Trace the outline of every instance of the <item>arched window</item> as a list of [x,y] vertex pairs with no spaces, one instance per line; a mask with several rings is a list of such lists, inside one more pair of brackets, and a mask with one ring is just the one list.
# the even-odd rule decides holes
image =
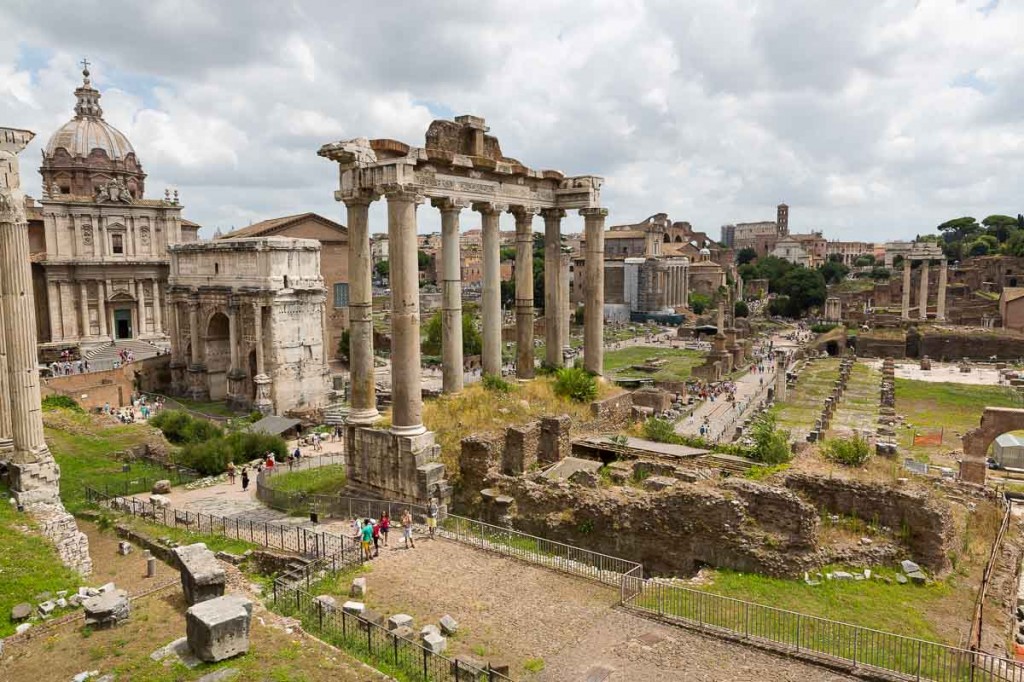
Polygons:
[[112,252],[115,254],[124,254],[124,247],[123,236],[119,234],[115,234],[111,236],[112,242]]

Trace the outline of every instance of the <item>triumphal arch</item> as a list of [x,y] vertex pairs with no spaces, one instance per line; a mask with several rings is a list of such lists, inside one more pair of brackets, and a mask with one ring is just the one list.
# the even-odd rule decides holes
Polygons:
[[[348,449],[350,477],[377,492],[419,500],[444,490],[443,467],[428,454],[436,449],[422,422],[416,210],[426,200],[441,213],[443,290],[442,339],[443,388],[447,393],[461,391],[463,378],[459,233],[460,213],[467,208],[480,213],[483,233],[482,365],[485,375],[501,372],[501,327],[499,217],[503,211],[514,215],[516,226],[516,368],[520,379],[534,375],[532,248],[532,220],[539,214],[545,225],[545,336],[547,365],[560,366],[568,339],[568,312],[561,273],[561,222],[567,211],[578,210],[585,221],[586,250],[584,362],[587,369],[600,375],[603,366],[604,226],[607,210],[599,206],[602,178],[592,175],[568,176],[557,170],[536,170],[503,155],[498,139],[489,135],[484,119],[470,115],[430,123],[423,148],[393,140],[360,138],[323,145],[318,154],[339,163],[340,187],[334,197],[346,204],[349,233],[351,411]],[[393,418],[389,434],[395,441],[376,450],[366,440],[376,430],[364,428],[378,420],[373,373],[371,276],[368,215],[369,204],[383,196],[387,199],[391,281]],[[412,457],[395,458],[402,451]],[[417,468],[415,460],[429,462]]]

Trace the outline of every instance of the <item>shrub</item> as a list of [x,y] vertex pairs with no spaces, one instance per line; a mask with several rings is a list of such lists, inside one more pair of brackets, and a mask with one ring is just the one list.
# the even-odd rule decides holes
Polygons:
[[699,293],[690,293],[688,302],[690,307],[695,314],[700,315],[707,311],[712,302],[712,298],[707,295]]
[[581,403],[589,402],[597,398],[598,388],[596,378],[584,369],[576,367],[562,368],[557,371],[554,387],[555,394]]
[[283,438],[262,433],[243,432],[239,431],[226,436],[218,435],[205,440],[188,443],[182,449],[179,456],[180,463],[205,475],[215,475],[223,472],[229,462],[242,463],[261,457],[268,452],[273,452],[277,461],[283,461],[287,454],[287,446]]
[[758,417],[753,426],[752,431],[754,445],[750,453],[750,458],[763,464],[776,465],[790,461],[792,454],[789,442],[789,432],[777,428],[775,416],[766,412]]
[[482,376],[482,385],[487,390],[502,393],[510,393],[513,389],[513,384],[507,381],[497,374],[487,374]]
[[72,398],[67,396],[54,394],[47,396],[42,399],[42,409],[45,411],[52,411],[58,409],[65,409],[80,413],[84,411],[78,403]]
[[680,444],[680,437],[675,432],[673,424],[669,421],[665,419],[654,417],[650,417],[644,423],[643,429],[644,435],[647,439],[657,442],[665,443]]
[[871,454],[869,443],[858,435],[849,440],[839,439],[832,439],[826,442],[822,451],[826,458],[846,466],[859,466],[865,463]]
[[810,329],[813,333],[820,334],[826,333],[836,328],[839,325],[832,323],[817,323],[810,326]]
[[734,316],[737,318],[745,318],[749,316],[749,308],[746,302],[742,301],[736,301],[734,305]]
[[181,445],[198,443],[223,436],[223,429],[215,424],[204,419],[195,418],[184,412],[177,410],[167,410],[159,413],[150,420],[151,424],[160,429],[169,442]]

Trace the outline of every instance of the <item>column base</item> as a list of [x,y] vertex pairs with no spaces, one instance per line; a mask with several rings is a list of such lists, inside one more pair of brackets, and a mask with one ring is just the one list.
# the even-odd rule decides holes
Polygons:
[[401,426],[393,425],[390,429],[390,433],[396,436],[403,437],[413,437],[423,435],[427,430],[423,424],[417,424],[419,425]]
[[377,422],[380,418],[380,412],[375,408],[369,408],[365,409],[351,409],[346,420],[348,424],[355,425],[371,425]]
[[5,462],[9,460],[13,453],[13,441],[9,438],[0,438],[0,462]]
[[199,364],[194,365],[190,365],[187,370],[187,387],[184,395],[189,399],[202,402],[209,401],[209,388],[206,381],[206,366]]

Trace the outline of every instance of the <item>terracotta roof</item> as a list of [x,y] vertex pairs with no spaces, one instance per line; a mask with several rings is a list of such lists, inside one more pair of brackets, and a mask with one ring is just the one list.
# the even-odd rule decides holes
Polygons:
[[292,224],[311,218],[343,232],[347,233],[346,227],[329,219],[312,212],[304,213],[265,220],[217,237],[217,239],[232,239],[246,237],[268,236],[277,233]]
[[1004,287],[1002,291],[1003,300],[1008,302],[1019,298],[1024,297],[1024,287]]
[[180,223],[184,226],[199,228],[201,228],[201,225],[187,219],[182,218]]

